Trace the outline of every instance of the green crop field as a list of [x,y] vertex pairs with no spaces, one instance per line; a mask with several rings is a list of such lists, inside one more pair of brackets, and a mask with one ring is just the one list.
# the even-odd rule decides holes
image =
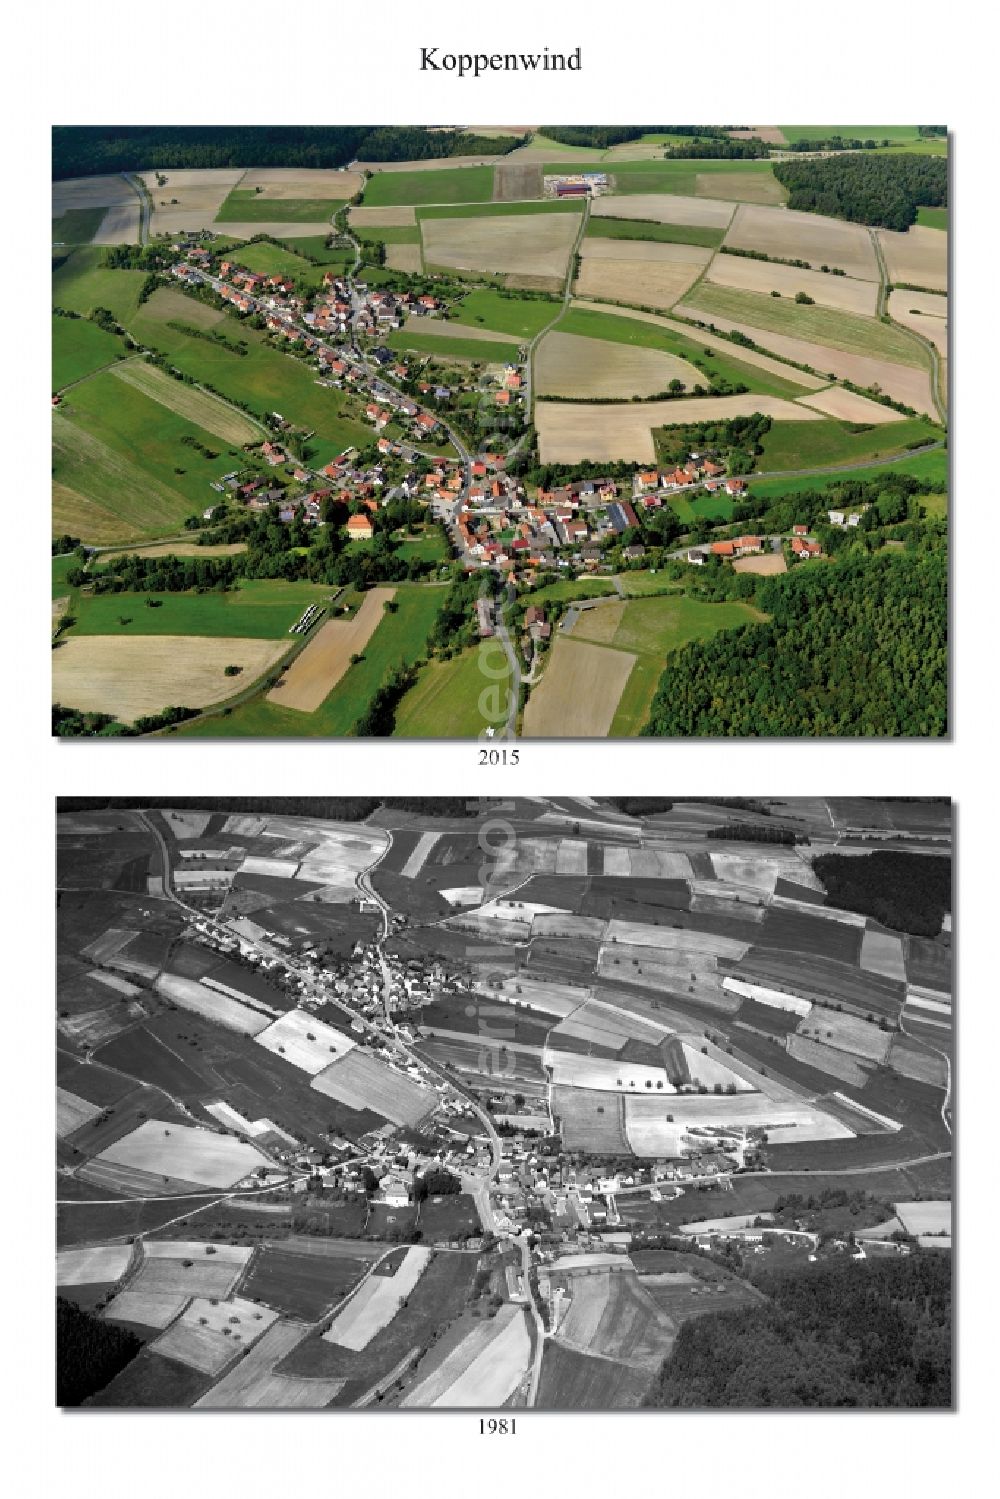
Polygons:
[[949,209],[942,207],[919,206],[917,210],[917,224],[947,231],[949,226]]
[[60,390],[71,383],[82,379],[125,356],[126,350],[121,339],[85,318],[71,318],[52,316],[52,345],[53,357],[52,382],[54,390]]
[[560,307],[559,299],[531,298],[519,298],[515,294],[483,289],[470,291],[452,310],[451,321],[471,326],[480,326],[492,331],[511,334],[520,338],[531,339],[558,314]]
[[384,616],[364,651],[363,660],[352,666],[317,711],[308,715],[277,706],[260,697],[233,709],[228,715],[216,715],[183,727],[180,732],[200,736],[268,737],[281,736],[310,737],[341,737],[350,735],[356,722],[366,711],[376,691],[395,667],[416,660],[424,651],[428,635],[445,596],[445,588],[432,585],[396,585],[397,612]]
[[329,220],[344,204],[346,200],[270,198],[266,192],[257,193],[252,189],[234,188],[223,202],[215,219],[216,223],[266,222],[285,223],[317,223]]
[[726,230],[704,226],[679,225],[631,219],[619,219],[601,216],[589,218],[585,238],[616,238],[646,240],[688,244],[716,249],[722,243]]
[[[657,349],[687,360],[713,380],[724,379],[733,384],[740,384],[757,393],[794,398],[802,394],[803,387],[794,380],[794,370],[789,369],[789,379],[741,362],[738,358],[700,344],[693,329],[691,338],[660,325],[572,305],[556,327],[558,332]],[[683,404],[678,402],[678,409],[683,413]]]
[[928,356],[910,334],[894,325],[871,318],[814,305],[802,305],[787,297],[776,298],[701,282],[685,297],[685,304],[703,312],[793,337],[817,342],[838,350],[923,368],[928,366]]
[[390,333],[385,340],[390,348],[434,355],[443,360],[466,360],[485,364],[516,363],[520,346],[516,343],[447,337],[435,337],[429,332],[411,332],[405,328]]
[[553,200],[514,201],[510,202],[475,202],[456,204],[443,204],[415,207],[417,221],[435,218],[455,218],[500,216],[504,217],[557,212],[582,213],[580,202],[569,199]]
[[123,593],[90,594],[76,590],[70,608],[76,622],[70,633],[88,635],[183,635],[217,637],[279,639],[287,637],[290,646],[295,639],[287,634],[308,604],[324,604],[336,590],[329,586],[280,580],[244,580],[229,592]]
[[589,159],[544,164],[544,175],[556,175],[591,171],[613,175],[615,192],[621,195],[661,192],[683,195],[698,195],[698,176],[725,174],[729,179],[721,196],[732,198],[735,178],[746,178],[746,189],[751,201],[756,201],[756,194],[766,186],[771,189],[776,202],[783,201],[783,194],[767,160],[661,159],[623,161],[617,158],[599,158],[590,153]]
[[493,167],[489,165],[409,171],[381,171],[372,175],[364,190],[363,202],[365,206],[392,206],[399,205],[485,202],[491,200],[493,191]]
[[[446,661],[432,661],[421,671],[416,683],[403,699],[397,711],[395,736],[414,738],[476,738],[488,725],[505,719],[508,698],[507,683],[509,678],[502,649],[494,642],[483,658],[477,645]],[[489,695],[485,704],[487,717],[480,707],[480,698],[485,690]],[[489,676],[483,670],[484,660],[489,670]],[[503,676],[494,675],[504,667]]]
[[107,308],[123,324],[139,307],[139,295],[146,277],[144,272],[137,270],[108,269],[103,265],[107,251],[99,246],[80,247],[66,254],[59,252],[53,255],[52,304],[88,315],[97,307]]
[[196,380],[212,386],[224,396],[249,407],[256,415],[277,410],[288,420],[314,430],[317,439],[335,443],[338,452],[350,445],[365,446],[370,439],[371,431],[353,416],[357,400],[347,393],[318,386],[313,368],[269,345],[264,336],[230,314],[212,320],[212,326],[232,341],[245,340],[250,350],[244,358],[233,354],[231,350],[205,339],[192,337],[171,324],[196,321],[202,304],[171,289],[160,288],[127,323],[136,338],[169,356],[172,363]]
[[903,142],[911,143],[920,139],[918,127],[901,125],[811,125],[803,126],[778,126],[788,142],[824,140],[836,135],[848,138],[886,140],[897,144]]
[[824,473],[784,479],[779,478],[752,482],[752,495],[766,498],[820,489],[848,478],[860,481],[881,477],[892,473],[905,474],[940,486],[944,491],[948,484],[948,453],[945,446],[932,451],[907,458],[894,459],[876,466],[851,469],[850,474]]
[[941,435],[940,430],[919,419],[904,419],[853,432],[844,424],[832,418],[808,423],[775,421],[763,440],[763,453],[758,459],[758,467],[762,473],[786,468],[795,470],[824,465],[859,463],[901,452],[910,444],[921,440],[932,441]]
[[62,215],[52,220],[52,244],[69,245],[88,245],[105,217],[107,210],[104,206],[67,209]]

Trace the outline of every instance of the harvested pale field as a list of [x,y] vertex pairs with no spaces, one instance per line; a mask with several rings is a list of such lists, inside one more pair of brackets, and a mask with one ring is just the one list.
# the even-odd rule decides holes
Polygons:
[[[589,1351],[607,1305],[610,1291],[612,1274],[623,1273],[609,1268],[605,1270],[584,1269],[584,1273],[570,1277],[570,1299],[569,1306],[559,1323],[559,1338],[585,1351]],[[559,1269],[557,1262],[552,1271]]]
[[879,425],[900,420],[900,413],[875,401],[839,386],[832,386],[824,390],[800,398],[802,404],[823,414],[843,421]]
[[650,262],[668,262],[700,267],[706,266],[713,257],[713,251],[709,248],[681,243],[593,237],[584,240],[581,250],[582,259],[602,259]]
[[211,819],[211,814],[206,812],[176,810],[172,808],[160,809],[160,814],[177,840],[196,840],[201,839]]
[[235,1262],[222,1256],[208,1255],[204,1244],[195,1244],[188,1247],[180,1244],[176,1246],[181,1253],[177,1257],[151,1256],[147,1253],[137,1275],[130,1283],[130,1289],[147,1294],[197,1296],[216,1299],[223,1298],[230,1294],[241,1276],[252,1251],[245,1250],[243,1259]]
[[799,1034],[789,1034],[786,1038],[786,1049],[789,1055],[849,1085],[859,1088],[864,1086],[870,1075],[852,1055],[820,1042],[810,1040]]
[[266,825],[270,837],[305,840],[312,845],[299,866],[298,875],[299,879],[354,889],[357,874],[371,865],[387,845],[386,835],[382,831],[359,824],[324,822],[318,819],[297,819],[285,817],[270,817]]
[[344,1379],[299,1378],[274,1374],[274,1368],[313,1330],[309,1324],[288,1319],[273,1323],[263,1336],[239,1362],[196,1402],[195,1408],[220,1409],[322,1409],[334,1399],[345,1383]]
[[901,937],[891,933],[872,930],[866,930],[862,942],[860,961],[860,966],[868,971],[878,973],[890,978],[905,982],[906,976],[903,958],[903,943]]
[[146,1260],[164,1260],[203,1257],[210,1261],[241,1267],[247,1265],[253,1250],[241,1246],[206,1240],[143,1240],[143,1252]]
[[550,1091],[550,1108],[563,1139],[565,1150],[624,1157],[629,1151],[629,1141],[626,1135],[624,1119],[625,1100],[618,1095],[582,1089],[578,1087],[564,1088],[553,1087]]
[[493,200],[502,202],[541,199],[543,195],[543,175],[541,162],[524,159],[513,161],[507,160],[499,161],[494,170]]
[[415,878],[421,871],[431,851],[440,838],[440,833],[426,832],[421,834],[417,842],[400,871],[402,876],[408,878]]
[[493,1321],[495,1335],[486,1348],[481,1351],[447,1389],[430,1403],[435,1407],[497,1409],[502,1408],[514,1393],[526,1372],[531,1359],[531,1345],[524,1308],[512,1305],[502,1307]]
[[749,258],[720,254],[715,257],[705,279],[719,285],[766,294],[776,291],[791,299],[800,291],[810,296],[819,305],[874,317],[877,309],[878,283],[845,276],[837,276]]
[[693,873],[689,855],[660,847],[647,846],[643,849],[630,849],[630,873],[633,877],[640,878],[683,880],[689,879]]
[[[440,1363],[421,1379],[400,1402],[400,1409],[428,1409],[454,1385],[456,1381],[490,1345],[509,1319],[509,1314],[516,1308],[502,1307],[495,1318],[472,1325],[471,1329]],[[427,1362],[433,1362],[433,1356]]]
[[625,1062],[619,1059],[605,1059],[546,1047],[543,1054],[543,1064],[551,1073],[550,1081],[553,1086],[579,1088],[619,1095],[637,1093],[649,1090],[672,1095],[676,1090],[670,1082],[665,1068]]
[[564,279],[568,266],[569,254],[579,229],[579,216],[572,213],[539,213],[530,215],[490,216],[476,218],[424,219],[421,224],[425,262],[437,265],[497,274]]
[[226,664],[241,665],[244,683],[263,675],[287,649],[284,641],[186,636],[146,636],[124,637],[95,635],[68,637],[53,653],[52,682],[53,701],[84,711],[108,713],[127,723],[177,704],[200,709],[228,696],[233,690],[231,680],[223,675]]
[[287,859],[251,856],[244,859],[240,867],[240,873],[262,875],[274,878],[280,878],[289,879],[294,878],[300,866],[300,861]]
[[[585,255],[573,288],[575,296],[601,298],[624,303],[639,303],[645,306],[671,308],[679,301],[701,274],[702,266],[691,262],[663,259],[642,261],[621,255],[612,258],[603,256]],[[620,240],[603,241],[585,240],[584,247],[598,243],[607,243],[617,247],[634,244],[642,247],[651,242]],[[662,248],[686,248],[663,244]]]
[[888,298],[888,311],[893,320],[933,343],[942,357],[946,358],[949,352],[948,343],[947,298],[943,295],[894,289]]
[[588,846],[586,841],[567,839],[561,839],[557,847],[555,873],[569,875],[586,874],[588,863]]
[[896,1213],[908,1233],[916,1235],[950,1234],[952,1223],[952,1205],[950,1201],[937,1201],[927,1200],[915,1202],[899,1202],[895,1204]]
[[267,700],[301,712],[314,712],[348,671],[352,654],[362,653],[381,621],[385,604],[394,598],[396,589],[377,586],[366,593],[362,605],[351,620],[332,619],[323,624],[267,696]]
[[628,678],[637,658],[629,653],[558,637],[554,643],[541,682],[532,689],[523,717],[523,737],[579,738],[606,737]]
[[703,1085],[710,1089],[720,1086],[724,1089],[733,1089],[734,1093],[743,1093],[757,1091],[746,1077],[735,1071],[716,1056],[703,1054],[700,1049],[687,1042],[680,1042],[689,1075],[693,1083]]
[[[542,463],[575,463],[587,460],[651,463],[656,460],[652,429],[680,423],[722,420],[761,413],[780,421],[821,420],[820,415],[799,404],[776,397],[749,393],[726,396],[692,397],[677,401],[649,402],[602,407],[573,402],[536,403],[535,417]],[[905,376],[919,376],[919,371],[903,370]],[[929,391],[927,376],[923,380]]]
[[785,862],[781,857],[774,858],[763,855],[755,857],[726,853],[712,853],[710,857],[717,879],[738,885],[746,885],[772,894]]
[[519,1006],[561,1017],[569,1016],[591,997],[590,988],[569,984],[561,984],[554,980],[529,979],[519,974],[516,979],[512,977],[504,979],[499,990],[483,985],[476,986],[489,997],[509,1000]]
[[[214,168],[210,169],[165,169],[160,173],[168,179],[163,187],[158,186],[155,171],[138,174],[146,185],[152,205],[149,235],[172,234],[182,230],[196,231],[210,226],[232,188],[236,186],[243,174],[242,169]],[[233,226],[226,225],[226,234],[231,233]],[[254,227],[259,233],[265,226],[259,225]]]
[[[606,601],[602,600],[599,605],[582,612],[572,628],[573,639],[584,640],[599,644],[612,644],[622,623],[627,602],[613,596]],[[607,867],[610,850],[605,848],[604,852],[605,872],[609,872]]]
[[435,171],[466,166],[491,165],[508,159],[495,154],[489,155],[476,155],[437,157],[416,160],[396,161],[355,161],[349,165],[359,171],[376,172],[406,172]]
[[81,951],[94,963],[105,963],[127,946],[138,934],[134,929],[112,927],[108,929]]
[[657,314],[635,309],[619,308],[575,298],[570,305],[604,313],[611,317],[615,315],[649,323],[693,339],[707,349],[714,349],[753,367],[762,369],[807,389],[817,390],[826,385],[827,381],[794,368],[758,351],[737,347],[730,341],[703,330],[692,330],[688,325]]
[[727,992],[750,999],[768,1007],[789,1012],[805,1017],[812,1013],[813,1001],[792,993],[745,981],[728,976],[723,981],[723,986]]
[[411,205],[396,205],[380,207],[352,206],[347,213],[351,227],[359,229],[367,227],[407,227],[416,224],[415,208]]
[[399,1125],[415,1127],[437,1106],[438,1095],[410,1077],[394,1069],[360,1048],[336,1060],[313,1078],[312,1088],[357,1110],[370,1110]]
[[57,1087],[57,1110],[56,1131],[58,1138],[65,1138],[101,1113],[102,1108],[89,1102],[61,1087]]
[[[504,343],[508,345],[518,340],[509,334],[435,318],[417,317],[410,316],[406,321],[402,330],[404,336],[411,333],[425,335],[435,338],[464,340],[471,339],[486,342]],[[489,351],[483,350],[484,358]]]
[[388,244],[385,248],[385,264],[388,269],[410,273],[419,273],[422,269],[421,249],[419,244]]
[[824,264],[841,269],[850,277],[879,282],[878,262],[868,229],[864,226],[811,213],[746,204],[738,207],[726,238],[726,244],[788,259],[805,259],[817,268]]
[[714,201],[710,198],[657,193],[628,195],[623,197],[601,197],[592,202],[591,217],[598,218],[606,217],[702,227],[727,228],[733,216],[735,208],[730,201]]
[[[692,949],[671,951],[619,944],[602,946],[598,959],[597,972],[600,977],[650,989],[656,996],[673,995],[680,999],[687,998],[726,1013],[734,1013],[738,1007],[738,1001],[723,990],[722,976],[717,970],[716,957],[702,954]],[[624,1004],[625,996],[615,995]]]
[[482,902],[484,892],[481,886],[466,886],[439,889],[438,894],[452,905],[457,906],[475,906]]
[[262,1008],[258,1009],[229,995],[207,986],[203,982],[176,974],[163,973],[156,980],[156,988],[177,1006],[201,1015],[219,1025],[242,1034],[255,1036],[271,1024],[271,1016]]
[[739,203],[778,205],[784,201],[785,193],[781,185],[770,172],[741,171],[737,169],[731,172],[701,173],[696,175],[696,193],[711,198],[730,199]]
[[592,1002],[582,1006],[552,1029],[549,1036],[550,1043],[557,1045],[560,1037],[570,1036],[617,1050],[622,1048],[631,1039],[655,1045],[663,1040],[664,1030],[645,1022],[638,1016],[612,1010],[603,1004]]
[[942,292],[947,291],[948,249],[948,233],[922,225],[913,225],[903,233],[882,229],[876,231],[881,245],[889,278],[894,283],[905,283]]
[[890,1033],[860,1017],[823,1007],[814,1007],[809,1016],[804,1019],[797,1028],[796,1034],[869,1061],[884,1062],[892,1038]]
[[431,1258],[431,1250],[421,1247],[410,1247],[393,1275],[370,1274],[342,1309],[336,1313],[329,1328],[322,1334],[323,1340],[356,1352],[364,1349],[379,1332],[390,1323],[415,1286]]
[[630,852],[629,848],[607,845],[602,850],[603,875],[617,877],[628,877],[631,871]]
[[348,200],[361,191],[364,181],[362,174],[356,171],[327,168],[285,168],[268,167],[248,170],[239,181],[240,190],[262,187],[264,191],[258,196],[264,201],[287,199],[296,200]]
[[730,138],[747,140],[756,139],[768,144],[782,146],[787,144],[786,137],[780,128],[773,126],[757,126],[744,129],[729,130],[728,134]]
[[111,1301],[103,1314],[108,1320],[124,1321],[155,1328],[166,1328],[182,1310],[188,1299],[184,1294],[145,1292],[128,1290],[122,1292]]
[[148,1120],[100,1153],[98,1160],[211,1186],[231,1186],[260,1167],[270,1165],[268,1158],[254,1146],[242,1142],[232,1136],[160,1120]]
[[294,1008],[254,1037],[257,1043],[274,1053],[283,1055],[286,1061],[311,1075],[319,1073],[338,1056],[344,1055],[355,1047],[355,1041],[340,1031],[320,1021],[307,1011]]
[[762,923],[767,908],[761,903],[764,898],[748,888],[734,887],[722,887],[721,894],[719,884],[713,881],[698,882],[694,881],[691,886],[692,892],[690,911],[698,913],[726,915],[737,919]]
[[[630,1097],[625,1099],[626,1127],[631,1142],[635,1130],[660,1125],[667,1131],[697,1128],[754,1126],[767,1130],[771,1143],[800,1143],[814,1140],[851,1138],[854,1134],[847,1126],[806,1101],[775,1100],[759,1093],[744,1093],[733,1097],[708,1095],[677,1095],[667,1098]],[[673,1125],[666,1121],[666,1113],[674,1114]]]
[[114,366],[111,371],[116,377],[171,411],[229,444],[241,445],[259,441],[264,428],[218,397],[197,387],[174,379],[156,367],[141,360],[131,360]]
[[535,357],[536,388],[540,395],[566,395],[581,398],[616,398],[632,396],[650,396],[664,392],[672,380],[678,379],[689,389],[704,381],[704,377],[694,366],[671,354],[648,348],[552,331],[543,337]]
[[694,320],[711,321],[715,327],[729,332],[738,331],[753,339],[756,343],[786,358],[806,364],[835,378],[846,379],[863,387],[877,386],[892,398],[921,412],[936,417],[929,370],[835,349],[830,346],[760,328],[685,305],[678,309],[680,314]]
[[52,182],[52,218],[56,219],[71,210],[131,203],[138,203],[137,195],[121,175],[115,174],[56,181]]
[[327,220],[301,222],[276,219],[272,221],[252,221],[226,222],[215,225],[215,232],[229,239],[250,239],[263,234],[282,240],[308,237],[313,238],[329,234],[331,230],[331,222]]
[[99,245],[139,244],[141,235],[140,226],[140,204],[137,195],[132,195],[131,201],[114,205],[108,208],[90,243]]
[[766,576],[781,574],[787,572],[787,565],[782,553],[772,553],[765,555],[744,557],[733,560],[732,569],[737,572]]
[[64,1248],[57,1251],[57,1285],[61,1287],[87,1284],[110,1283],[119,1280],[129,1266],[133,1250],[130,1244],[109,1244],[77,1248]]
[[225,1301],[202,1299],[194,1299],[181,1316],[151,1346],[157,1353],[176,1360],[210,1375],[217,1375],[235,1358],[256,1342],[277,1319],[277,1314],[265,1306],[238,1298]]
[[945,1087],[947,1080],[947,1063],[943,1056],[927,1049],[920,1043],[899,1035],[892,1041],[887,1064],[895,1071],[906,1077],[940,1087]]

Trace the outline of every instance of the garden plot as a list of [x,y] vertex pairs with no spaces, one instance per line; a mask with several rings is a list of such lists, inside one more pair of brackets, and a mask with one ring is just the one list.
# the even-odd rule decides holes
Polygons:
[[923,287],[933,291],[945,292],[947,288],[948,234],[937,229],[920,225],[913,225],[903,233],[882,229],[876,231],[883,252],[890,281]]
[[57,1087],[57,1110],[56,1131],[58,1138],[66,1138],[89,1121],[102,1113],[102,1109],[61,1087]]
[[424,219],[420,224],[425,263],[487,273],[547,278],[561,285],[566,276],[570,252],[579,229],[579,216],[572,213],[538,213],[525,215]]
[[832,386],[824,390],[800,398],[802,404],[831,417],[848,422],[880,425],[898,421],[901,413],[840,386]]
[[817,1007],[797,1028],[798,1035],[821,1042],[831,1047],[874,1062],[884,1062],[892,1039],[891,1033],[857,1016],[826,1008]]
[[242,1142],[231,1136],[160,1120],[148,1120],[100,1153],[97,1160],[190,1182],[229,1187],[260,1168],[270,1166],[269,1158],[253,1146]]
[[415,1127],[437,1106],[437,1094],[407,1075],[400,1072],[361,1049],[357,1048],[333,1062],[313,1078],[312,1088],[357,1110],[370,1110],[399,1125]]
[[196,232],[211,225],[231,189],[236,186],[243,174],[242,169],[221,169],[163,170],[159,175],[166,177],[166,183],[163,187],[157,185],[157,173],[153,171],[137,174],[142,178],[153,206],[150,221],[150,235],[173,234],[182,231]]
[[694,366],[671,354],[654,349],[564,333],[554,330],[543,337],[535,355],[535,374],[538,394],[601,399],[615,399],[634,396],[646,397],[663,393],[674,379],[680,380],[687,390],[704,383],[704,376]]
[[889,295],[888,311],[893,320],[933,343],[942,357],[948,357],[948,315],[947,300],[946,296],[894,288]]
[[306,1011],[294,1008],[254,1037],[257,1043],[273,1053],[282,1055],[290,1064],[314,1076],[330,1064],[334,1057],[346,1055],[357,1043],[345,1034],[317,1019]]
[[142,716],[159,714],[170,705],[181,704],[193,708],[204,708],[232,694],[232,682],[224,675],[227,664],[240,664],[246,683],[263,675],[286,651],[285,642],[250,638],[216,638],[204,636],[77,636],[66,638],[52,654],[52,700],[83,711],[109,713],[127,724]]
[[[835,378],[846,379],[865,388],[876,385],[892,398],[925,414],[936,416],[929,370],[856,353],[845,352],[828,345],[758,327],[684,304],[678,309],[679,313],[696,321],[711,322],[719,330],[739,332],[751,338],[760,346],[793,361],[806,364]],[[685,412],[694,403],[685,401]]]
[[574,285],[574,295],[623,302],[638,302],[645,306],[671,308],[691,287],[701,274],[713,252],[701,247],[655,241],[585,238],[581,247],[580,270]]
[[431,851],[441,836],[438,832],[422,833],[419,840],[407,859],[401,871],[401,875],[406,878],[416,878],[423,868]]
[[[395,597],[395,588],[376,587],[366,592],[362,605],[352,619],[329,619],[321,626],[267,695],[267,700],[284,707],[305,713],[315,712],[349,670],[352,655],[362,654],[382,620],[385,605]],[[282,653],[285,647],[280,645],[277,653]]]
[[845,276],[839,276],[739,256],[718,254],[706,273],[706,280],[718,285],[766,294],[778,291],[782,296],[794,299],[797,293],[801,292],[811,297],[816,304],[853,313],[874,317],[877,310],[878,286],[876,282]]
[[309,1324],[290,1319],[274,1322],[259,1340],[239,1362],[196,1402],[196,1408],[223,1409],[323,1409],[334,1399],[345,1383],[345,1379],[300,1378],[275,1374],[274,1370],[312,1330]]
[[147,1292],[128,1290],[120,1293],[109,1303],[104,1313],[105,1318],[115,1321],[122,1321],[159,1329],[166,1328],[183,1309],[188,1299],[184,1294]]
[[816,214],[779,208],[744,204],[737,209],[725,241],[727,245],[759,251],[775,257],[806,260],[818,269],[823,263],[844,270],[846,276],[878,283],[879,277],[878,264],[870,234],[865,226]]
[[239,1298],[223,1300],[195,1298],[184,1312],[151,1346],[154,1351],[213,1376],[219,1374],[231,1361],[255,1343],[277,1319],[277,1314],[265,1306]]
[[[523,733],[525,738],[606,738],[628,678],[637,658],[631,653],[570,640],[560,635],[554,643],[540,683],[532,689],[523,717]],[[540,413],[545,412],[547,422],[550,413],[595,411],[591,408],[549,403],[536,407],[540,429],[542,425]],[[553,446],[551,439],[541,436],[542,449]],[[650,454],[652,458],[652,438],[647,428]],[[570,449],[576,445],[572,440],[561,445]],[[590,421],[599,423],[601,416],[592,414]],[[616,413],[629,408],[607,408]],[[543,461],[551,461],[550,453]]]
[[197,980],[189,979],[180,975],[163,973],[156,980],[156,989],[183,1009],[190,1010],[226,1028],[248,1035],[255,1035],[269,1025],[273,1016],[263,1008],[254,1008]]
[[410,1247],[393,1275],[371,1273],[346,1304],[334,1317],[329,1328],[322,1334],[323,1340],[356,1352],[364,1349],[379,1332],[390,1323],[414,1288],[431,1258],[431,1251],[421,1247]]
[[543,1052],[543,1064],[550,1071],[552,1086],[585,1088],[592,1091],[625,1094],[649,1090],[673,1094],[676,1090],[670,1081],[665,1068],[626,1062],[620,1059],[607,1059],[585,1056],[579,1053],[558,1051],[549,1046]]
[[57,1253],[57,1285],[61,1287],[91,1284],[113,1283],[120,1279],[130,1264],[133,1248],[130,1244],[109,1244],[76,1248],[59,1249]]
[[892,933],[866,929],[862,942],[860,958],[860,964],[865,970],[904,982],[906,978],[903,955],[903,941],[901,937]]
[[597,198],[591,206],[591,216],[597,220],[603,217],[726,229],[733,217],[734,206],[731,202],[702,197],[657,193]]
[[[542,462],[571,464],[586,461],[656,462],[653,429],[685,422],[714,422],[759,413],[780,421],[821,421],[818,412],[779,397],[748,393],[724,396],[689,397],[683,400],[600,406],[573,402],[536,402],[536,418]],[[929,388],[929,379],[922,371],[891,365],[889,371],[902,370],[907,389]],[[761,342],[773,347],[772,335],[749,330]],[[555,641],[555,653],[564,644],[573,644],[560,635]],[[680,309],[696,319],[707,316],[694,309]],[[819,367],[833,354],[823,348]],[[859,356],[837,355],[837,359],[852,360]],[[532,692],[526,716],[538,691]],[[715,325],[724,326],[723,320],[713,316]],[[885,364],[881,361],[864,361],[869,364]],[[559,737],[568,737],[566,729]]]

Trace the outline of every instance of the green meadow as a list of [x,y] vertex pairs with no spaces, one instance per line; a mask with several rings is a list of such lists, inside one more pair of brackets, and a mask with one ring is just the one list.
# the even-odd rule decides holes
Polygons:
[[933,441],[941,436],[941,430],[919,419],[905,419],[878,425],[859,431],[851,431],[847,425],[831,418],[813,422],[774,422],[762,442],[763,452],[756,465],[763,472],[784,469],[803,469],[816,466],[859,463],[904,452],[908,445],[922,440]]
[[230,591],[92,594],[80,589],[73,592],[71,610],[76,622],[69,633],[87,635],[181,635],[217,637],[281,639],[287,636],[289,646],[295,639],[287,634],[308,604],[324,604],[336,590],[330,586],[280,580],[242,580]]
[[560,312],[559,299],[525,299],[491,290],[472,290],[452,309],[450,321],[472,326],[480,326],[492,331],[511,334],[519,338],[530,340]]
[[80,380],[123,357],[126,351],[121,339],[84,317],[70,318],[54,315],[52,319],[53,389],[59,390],[73,382]]
[[408,171],[380,171],[373,174],[365,187],[363,199],[364,206],[384,206],[482,202],[491,201],[493,190],[493,167],[489,165]]
[[235,188],[226,198],[216,216],[216,223],[266,222],[283,223],[317,223],[330,220],[346,200],[283,199],[269,197],[266,191],[258,194],[252,189]]

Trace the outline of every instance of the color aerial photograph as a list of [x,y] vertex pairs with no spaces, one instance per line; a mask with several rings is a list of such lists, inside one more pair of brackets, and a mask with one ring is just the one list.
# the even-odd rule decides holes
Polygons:
[[525,1411],[952,1409],[953,1174],[952,809],[948,799],[527,797],[506,801],[362,797],[62,798],[57,807],[57,1405],[91,1409],[486,1411],[505,1421]]
[[948,734],[948,138],[945,126],[335,126],[325,127],[57,126],[52,133],[53,734],[117,736],[490,738],[933,737]]

